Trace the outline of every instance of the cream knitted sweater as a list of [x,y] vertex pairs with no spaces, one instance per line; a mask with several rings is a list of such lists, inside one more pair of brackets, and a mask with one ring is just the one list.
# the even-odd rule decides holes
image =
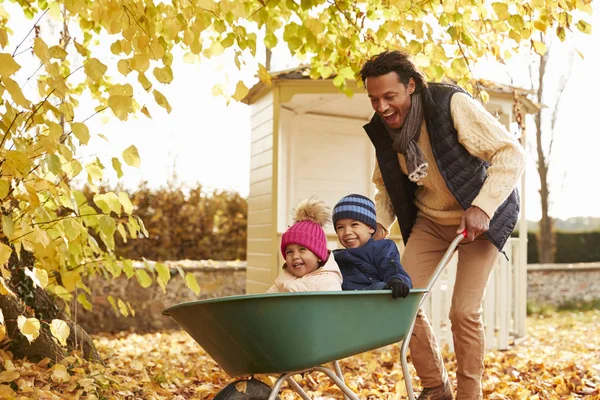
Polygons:
[[[480,103],[464,93],[456,93],[451,99],[451,113],[455,128],[458,133],[458,141],[473,155],[491,164],[487,171],[487,177],[479,193],[471,204],[480,208],[491,218],[497,209],[508,196],[515,186],[525,166],[525,153],[522,147],[502,125]],[[427,176],[422,180],[423,185],[418,187],[415,194],[415,204],[418,209],[418,213],[442,225],[459,225],[463,210],[449,190],[435,162],[425,121],[422,122],[419,144],[429,167]],[[377,220],[383,227],[389,230],[396,218],[392,204],[385,187],[378,164],[376,163],[372,179],[377,189],[375,197]],[[404,156],[398,154],[401,170],[407,175],[407,168]]]

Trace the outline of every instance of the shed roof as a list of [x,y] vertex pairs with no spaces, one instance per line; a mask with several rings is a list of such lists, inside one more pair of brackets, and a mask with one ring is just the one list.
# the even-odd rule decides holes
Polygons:
[[[486,91],[491,95],[508,99],[513,97],[513,90],[516,89],[521,101],[525,108],[526,113],[531,114],[535,114],[545,107],[543,104],[537,103],[528,98],[528,95],[535,94],[534,90],[513,86],[503,84],[489,80],[483,79],[479,79],[475,82],[478,86]],[[322,79],[312,80],[309,75],[309,65],[301,65],[297,67],[284,70],[271,72],[270,74],[272,82],[311,80],[322,83],[331,86],[334,75],[326,79]],[[242,100],[246,104],[251,104],[264,93],[271,88],[260,80],[258,83],[253,86]]]

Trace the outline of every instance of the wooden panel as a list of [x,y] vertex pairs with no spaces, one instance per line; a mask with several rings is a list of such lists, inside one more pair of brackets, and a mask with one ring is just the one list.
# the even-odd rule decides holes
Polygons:
[[258,268],[269,269],[273,268],[273,265],[275,258],[273,254],[263,253],[259,253],[247,252],[247,262],[248,268],[252,267],[253,268]]
[[250,184],[249,191],[252,195],[253,196],[257,196],[271,194],[272,190],[272,179],[268,179],[264,180],[253,183]]
[[272,135],[268,135],[253,143],[252,142],[251,149],[251,156],[254,156],[271,149],[273,149],[273,137]]
[[[248,238],[270,238],[272,234],[273,230],[271,223],[267,224],[259,224],[255,225],[251,223],[250,217],[249,216],[247,232]],[[268,212],[271,213],[271,211],[269,208]]]
[[248,211],[256,211],[260,210],[271,209],[272,205],[272,197],[269,193],[268,195],[253,196],[252,192],[250,192],[247,202],[248,202]]
[[271,253],[277,250],[277,247],[275,247],[273,241],[269,238],[252,238],[247,240],[247,253]]
[[251,116],[251,126],[252,130],[253,130],[262,125],[273,119],[273,108],[272,106],[270,107],[265,107],[265,108],[254,115]]
[[252,104],[251,109],[251,115],[253,116],[259,113],[268,107],[271,107],[273,103],[273,92],[271,92],[266,94],[254,103]]
[[271,286],[267,284],[262,282],[258,282],[250,280],[247,279],[246,284],[246,294],[256,294],[265,293],[270,287]]
[[250,161],[250,165],[251,171],[257,168],[267,165],[272,165],[273,161],[273,150],[272,148],[257,154],[251,156]]
[[265,210],[253,210],[248,212],[248,225],[270,225],[272,222],[272,213],[270,208]]
[[256,168],[256,169],[251,170],[250,179],[250,183],[252,183],[265,180],[271,178],[273,174],[273,166],[272,164],[268,164]]
[[273,133],[273,125],[272,120],[270,120],[256,127],[253,127],[251,133],[251,143],[253,143]]
[[271,271],[260,269],[253,269],[247,268],[247,280],[249,280],[262,283],[268,287],[273,284],[275,280],[272,276],[273,276]]

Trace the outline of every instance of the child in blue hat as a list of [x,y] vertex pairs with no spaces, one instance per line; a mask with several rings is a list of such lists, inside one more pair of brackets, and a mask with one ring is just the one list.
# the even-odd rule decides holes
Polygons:
[[335,206],[332,213],[332,222],[340,243],[346,249],[334,250],[333,254],[343,276],[342,290],[369,290],[392,289],[392,298],[406,297],[412,287],[412,281],[400,263],[400,255],[396,243],[389,239],[375,240],[371,237],[376,230],[376,215],[374,203],[368,198],[359,194],[351,194],[342,198]]

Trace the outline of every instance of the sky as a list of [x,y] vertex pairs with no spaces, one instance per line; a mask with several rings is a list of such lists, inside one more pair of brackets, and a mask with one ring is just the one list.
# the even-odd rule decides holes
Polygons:
[[[178,183],[187,186],[202,184],[205,188],[235,190],[247,197],[249,186],[250,144],[250,106],[233,102],[227,106],[225,99],[212,96],[212,86],[230,77],[230,81],[237,81],[228,58],[201,61],[194,64],[186,64],[176,55],[173,67],[174,81],[159,89],[168,98],[173,110],[170,115],[151,101],[147,104],[153,119],[142,116],[122,123],[108,111],[87,121],[90,131],[106,135],[108,141],[95,137],[83,151],[84,159],[97,156],[105,162],[132,144],[137,147],[141,158],[141,167],[137,169],[128,167],[121,181],[127,188],[135,189],[143,179],[153,188],[163,186],[176,175]],[[551,214],[556,217],[591,216],[600,217],[599,194],[594,173],[599,170],[596,160],[600,146],[600,131],[596,117],[600,112],[600,104],[596,97],[600,90],[600,82],[596,77],[600,67],[600,13],[592,16],[593,35],[575,34],[572,43],[584,56],[584,60],[576,54],[569,83],[564,95],[556,131],[555,146],[550,173],[552,196]],[[525,57],[518,57],[505,65],[482,63],[475,68],[475,75],[505,83],[514,82],[517,86],[530,87],[529,73]],[[540,219],[539,182],[535,168],[534,127],[529,123],[527,149],[529,157],[526,173],[526,211],[528,220]],[[299,62],[292,58],[284,47],[277,47],[271,64],[274,71],[294,67]],[[557,56],[551,59],[551,73],[558,77],[561,71],[567,70],[567,44],[556,50]],[[244,80],[249,87],[257,80],[251,76],[243,76]],[[14,30],[18,32],[28,26],[15,22]],[[116,183],[116,177],[108,175],[111,183]],[[111,170],[109,161],[104,164]]]

